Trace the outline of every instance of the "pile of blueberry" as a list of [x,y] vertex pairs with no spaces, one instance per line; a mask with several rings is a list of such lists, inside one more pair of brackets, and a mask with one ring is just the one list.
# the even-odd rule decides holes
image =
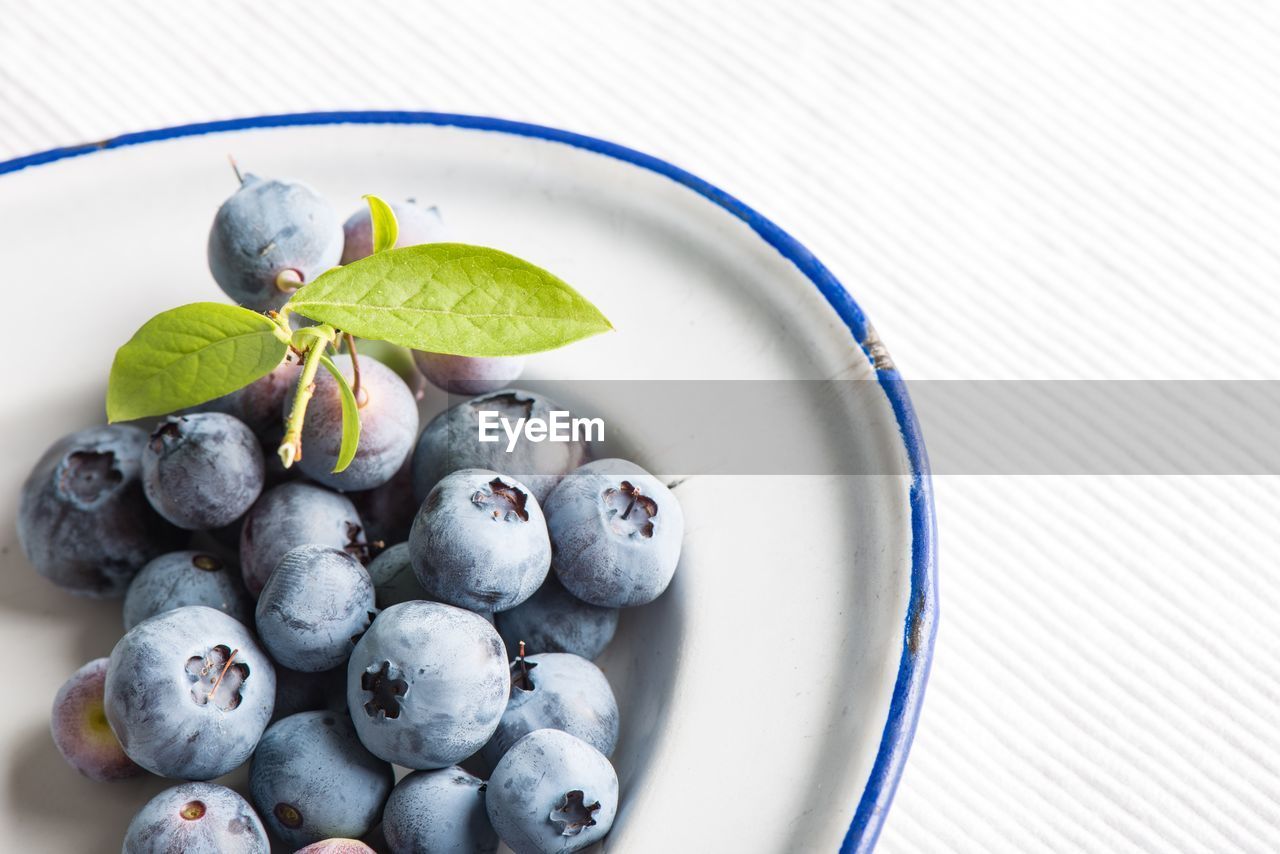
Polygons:
[[[269,852],[269,837],[297,851],[487,852],[503,842],[519,854],[576,851],[607,835],[618,808],[618,778],[608,758],[619,740],[619,712],[609,682],[593,661],[613,638],[620,608],[650,603],[667,588],[679,559],[683,534],[682,509],[664,483],[634,464],[614,459],[592,460],[584,443],[479,443],[476,430],[480,411],[529,416],[561,408],[542,396],[509,387],[523,367],[520,359],[476,359],[416,353],[417,369],[439,387],[476,396],[441,413],[420,434],[413,380],[363,353],[343,371],[360,370],[361,442],[351,466],[334,475],[342,419],[338,387],[322,372],[308,406],[303,458],[289,471],[273,460],[299,367],[288,363],[240,391],[145,429],[127,424],[89,428],[59,439],[36,464],[22,490],[18,528],[24,552],[39,574],[75,594],[123,598],[124,635],[109,656],[86,664],[59,691],[53,705],[52,736],[67,762],[93,780],[112,781],[148,773],[183,781],[145,804],[127,829],[124,852]],[[364,210],[343,224],[305,185],[248,177],[216,216],[208,250],[213,276],[235,301],[261,311],[278,305],[283,288],[370,253],[370,217]],[[435,211],[409,204],[396,206],[400,245],[440,239]],[[249,761],[249,799],[212,781]],[[411,770],[397,784],[393,765]]]

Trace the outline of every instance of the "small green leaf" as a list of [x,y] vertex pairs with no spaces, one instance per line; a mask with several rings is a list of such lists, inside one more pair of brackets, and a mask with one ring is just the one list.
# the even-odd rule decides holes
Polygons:
[[288,305],[295,312],[361,337],[378,339],[414,349],[467,356],[503,356],[527,354],[552,349],[613,328],[597,308],[562,280],[532,264],[495,249],[461,244],[437,243],[387,250],[324,273],[294,295]]
[[370,194],[364,196],[370,206],[372,237],[372,250],[375,254],[395,247],[398,237],[398,222],[392,209],[387,203],[378,197]]
[[116,354],[110,373],[106,412],[111,422],[165,414],[202,403],[237,390],[270,372],[282,362],[289,348],[275,322],[246,308],[218,303],[194,303],[161,313],[144,324]]
[[358,403],[348,382],[328,355],[320,357],[321,363],[335,379],[339,387],[342,410],[342,435],[338,458],[332,473],[339,473],[345,470],[354,458],[358,445],[361,428]]

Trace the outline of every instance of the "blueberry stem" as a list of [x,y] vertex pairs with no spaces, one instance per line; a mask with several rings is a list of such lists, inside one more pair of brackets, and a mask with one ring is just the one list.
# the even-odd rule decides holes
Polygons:
[[277,275],[275,282],[277,289],[281,292],[287,294],[293,294],[304,282],[301,274],[298,270],[291,268],[286,268]]
[[226,674],[234,662],[235,658],[239,651],[238,648],[231,652],[223,668],[218,677],[215,681],[209,693],[209,700],[216,703],[216,693]]
[[278,451],[283,466],[287,469],[302,455],[301,436],[306,409],[315,389],[315,378],[326,346],[325,342],[317,338],[313,340],[307,350],[292,405],[286,423],[286,430]]
[[343,336],[352,362],[353,374],[353,382],[352,391],[358,406],[363,406],[366,400],[362,400],[361,391],[361,374],[354,336],[350,333],[343,332]]
[[242,174],[235,159],[232,155],[228,154],[227,157],[239,183],[243,186],[244,179]]
[[520,682],[516,685],[521,689],[527,691],[532,690],[533,687],[529,679],[527,663],[525,659],[525,641],[519,641],[519,649],[517,659],[521,669],[521,677]]

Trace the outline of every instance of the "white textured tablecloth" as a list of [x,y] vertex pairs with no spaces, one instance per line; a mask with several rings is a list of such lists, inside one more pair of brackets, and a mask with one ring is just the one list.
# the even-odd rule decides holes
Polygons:
[[[312,109],[386,107],[457,111],[531,120],[617,140],[676,162],[741,197],[808,244],[855,293],[908,378],[1275,378],[1280,348],[1280,3],[1242,0],[789,2],[307,3],[0,3],[0,158],[185,121]],[[1280,654],[1279,483],[1270,477],[944,477],[937,478],[942,616],[933,673],[915,746],[882,839],[882,850],[1280,850]]]

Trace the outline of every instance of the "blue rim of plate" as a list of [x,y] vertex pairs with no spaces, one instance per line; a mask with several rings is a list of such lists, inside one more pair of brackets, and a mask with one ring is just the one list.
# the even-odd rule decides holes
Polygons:
[[915,731],[932,660],[937,615],[936,532],[929,465],[920,427],[902,377],[871,351],[881,345],[861,308],[834,276],[809,250],[771,221],[721,189],[668,162],[621,145],[588,136],[534,124],[474,115],[411,111],[339,111],[270,115],[189,124],[125,134],[93,143],[52,149],[0,162],[0,175],[95,152],[169,139],[249,129],[344,124],[434,125],[503,133],[561,143],[620,160],[667,177],[706,198],[744,222],[809,278],[847,325],[857,343],[872,362],[899,426],[913,475],[909,493],[912,539],[911,593],[904,627],[902,652],[887,719],[873,767],[839,851],[843,854],[862,854],[873,849],[899,781]]

